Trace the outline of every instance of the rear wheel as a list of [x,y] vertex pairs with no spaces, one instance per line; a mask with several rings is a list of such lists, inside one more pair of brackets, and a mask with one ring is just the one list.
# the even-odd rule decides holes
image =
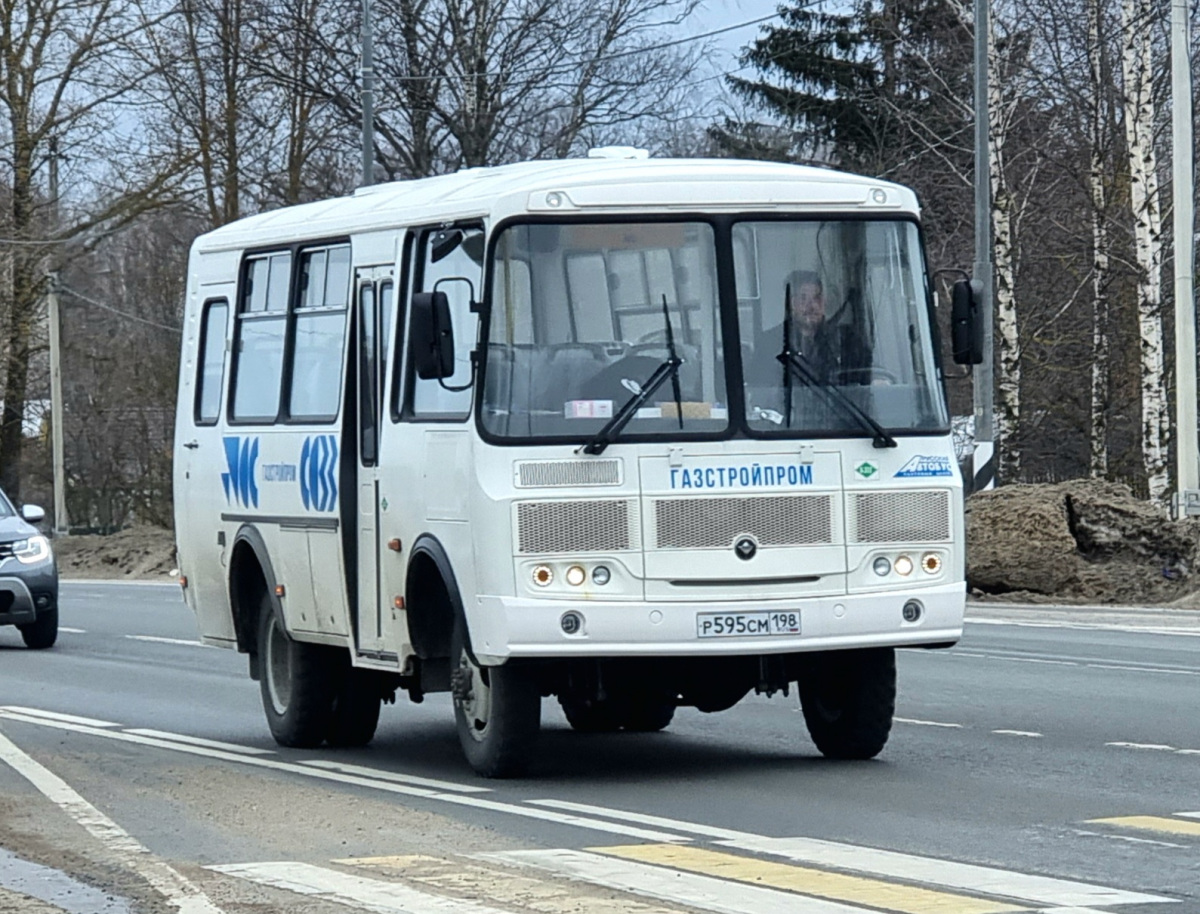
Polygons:
[[337,692],[337,651],[332,648],[295,641],[287,633],[274,602],[265,593],[261,604],[258,643],[261,695],[269,727],[276,742],[287,747],[310,748],[319,747],[329,733]]
[[509,777],[521,774],[528,764],[532,748],[540,727],[541,697],[529,672],[513,662],[500,666],[481,666],[473,659],[464,620],[455,621],[451,642],[452,690],[457,731],[463,752],[472,768],[483,777]]
[[568,721],[575,731],[587,733],[603,733],[617,731],[622,725],[622,711],[610,701],[599,701],[560,695],[559,702]]
[[667,727],[672,721],[676,708],[673,702],[651,696],[631,700],[625,714],[623,724],[626,730],[634,732],[657,732]]
[[51,608],[37,611],[35,621],[17,626],[27,648],[40,650],[52,647],[56,642],[58,630],[58,610],[56,606]]
[[878,754],[887,742],[893,720],[896,690],[895,654],[893,648],[873,648],[858,650],[825,652],[810,656],[806,669],[798,684],[802,709],[810,736],[823,755],[838,759],[869,759]]

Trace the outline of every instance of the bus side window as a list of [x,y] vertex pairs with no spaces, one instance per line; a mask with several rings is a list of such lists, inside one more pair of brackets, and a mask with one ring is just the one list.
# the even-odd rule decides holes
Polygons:
[[246,262],[239,299],[232,399],[232,419],[236,421],[256,421],[272,423],[277,419],[279,410],[291,264],[290,251],[251,258]]
[[351,277],[349,245],[306,251],[301,254],[290,383],[288,414],[292,419],[326,423],[336,419],[341,401],[342,365]]
[[[423,240],[421,257],[424,262],[419,291],[440,291],[446,294],[450,305],[454,336],[455,370],[451,377],[443,380],[448,387],[464,387],[471,379],[471,353],[476,344],[478,320],[470,309],[472,293],[477,297],[482,295],[482,263],[472,255],[481,248],[482,229],[464,229],[464,241],[448,253],[435,260],[431,241],[440,233],[427,231]],[[464,419],[469,412],[472,396],[472,390],[447,391],[437,379],[420,379],[413,376],[412,410],[415,415],[451,419]]]
[[197,362],[198,368],[194,417],[197,425],[214,425],[219,417],[224,378],[228,308],[228,302],[222,299],[206,303],[201,323],[201,332]]

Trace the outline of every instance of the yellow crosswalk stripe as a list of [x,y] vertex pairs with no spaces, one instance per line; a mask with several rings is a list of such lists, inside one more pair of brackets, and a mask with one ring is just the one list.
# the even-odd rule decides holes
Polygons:
[[1092,824],[1103,824],[1162,833],[1191,836],[1200,836],[1200,821],[1188,821],[1173,818],[1141,815],[1137,816],[1113,817],[1088,820]]
[[599,887],[586,889],[577,884],[553,882],[467,862],[423,855],[394,855],[338,859],[332,863],[360,868],[423,885],[454,897],[483,900],[541,914],[577,914],[583,910],[591,914],[683,914],[679,908],[644,903]]
[[773,862],[694,847],[662,844],[588,848],[592,852],[711,876],[728,880],[790,891],[831,900],[859,904],[903,914],[997,914],[1029,910],[1005,903],[801,866]]

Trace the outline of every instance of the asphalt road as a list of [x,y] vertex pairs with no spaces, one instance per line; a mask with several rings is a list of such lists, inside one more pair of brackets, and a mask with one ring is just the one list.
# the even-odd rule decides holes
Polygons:
[[[105,889],[111,907],[85,901],[86,890],[43,892],[53,911],[177,910],[144,863],[158,860],[224,912],[294,910],[298,890],[311,910],[443,910],[428,899],[506,911],[770,911],[825,912],[1200,911],[1200,614],[973,607],[965,638],[953,651],[901,651],[897,719],[888,748],[872,763],[823,761],[809,742],[795,696],[750,699],[716,716],[684,709],[661,735],[576,735],[548,700],[538,761],[529,779],[490,783],[475,778],[459,754],[448,695],[385,708],[375,743],[360,751],[282,751],[271,741],[243,656],[197,645],[194,623],[173,585],[64,584],[60,644],[50,652],[25,651],[16,630],[0,628],[0,733],[12,748],[0,763],[0,849],[0,906],[0,910],[30,910],[31,860]],[[28,756],[71,794],[17,769]],[[67,796],[87,802],[107,825],[79,827],[84,808]],[[151,852],[130,858],[108,825]]]

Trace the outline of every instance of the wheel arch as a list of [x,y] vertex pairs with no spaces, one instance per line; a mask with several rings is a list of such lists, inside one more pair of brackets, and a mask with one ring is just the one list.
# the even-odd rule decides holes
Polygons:
[[276,579],[265,542],[260,532],[253,525],[245,524],[234,534],[229,567],[229,590],[238,652],[251,654],[251,676],[257,680],[257,634],[262,594],[274,603],[280,619],[284,620],[275,592]]
[[441,542],[432,534],[422,534],[416,541],[411,551],[406,575],[405,598],[409,633],[415,653],[423,660],[450,656],[452,632],[456,619],[466,626],[466,614],[452,564]]

